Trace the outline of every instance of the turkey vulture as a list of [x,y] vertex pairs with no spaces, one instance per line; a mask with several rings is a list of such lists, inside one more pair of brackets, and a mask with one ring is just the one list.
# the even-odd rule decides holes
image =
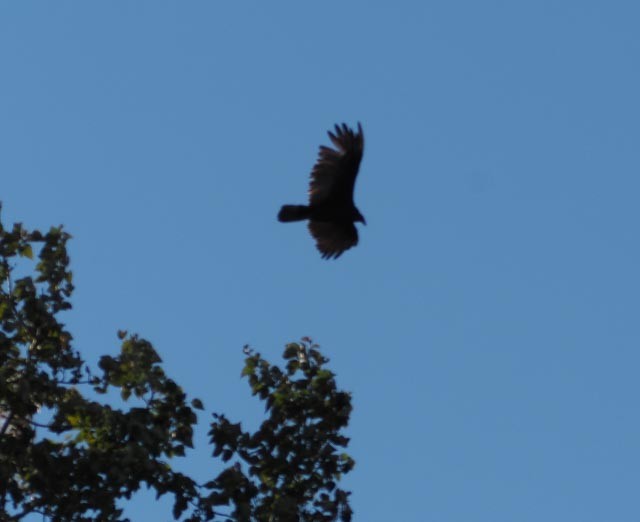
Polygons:
[[354,204],[353,195],[355,182],[364,149],[364,140],[362,128],[359,122],[357,133],[344,124],[335,126],[335,132],[327,132],[336,149],[320,146],[318,159],[312,170],[309,191],[309,205],[283,205],[278,215],[278,221],[287,222],[309,219],[308,227],[316,242],[317,248],[325,259],[338,258],[344,251],[358,244],[358,234],[354,222],[366,223],[364,218]]

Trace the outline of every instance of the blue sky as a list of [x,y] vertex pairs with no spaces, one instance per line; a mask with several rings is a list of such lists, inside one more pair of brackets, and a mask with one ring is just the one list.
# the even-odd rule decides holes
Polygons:
[[[342,484],[352,491],[356,521],[623,522],[640,519],[639,305],[640,81],[640,4],[631,1],[273,2],[3,2],[0,6],[0,176],[4,223],[20,221],[35,229],[63,223],[74,236],[71,251],[76,287],[73,312],[65,317],[88,360],[117,351],[116,329],[135,331],[155,343],[169,374],[208,407],[255,427],[263,411],[239,376],[246,342],[276,363],[285,344],[307,334],[322,346],[342,387],[353,392],[355,410],[348,433],[357,467]],[[367,143],[355,199],[369,226],[360,227],[360,245],[335,261],[321,260],[303,224],[280,224],[274,219],[281,204],[304,202],[310,169],[331,125],[362,121]],[[167,504],[141,494],[127,510],[134,520],[168,520]],[[207,413],[201,416],[200,448],[181,466],[202,478],[219,469],[205,456]]]

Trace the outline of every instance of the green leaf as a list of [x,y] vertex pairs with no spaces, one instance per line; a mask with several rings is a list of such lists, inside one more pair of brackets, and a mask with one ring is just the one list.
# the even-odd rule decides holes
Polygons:
[[32,248],[30,244],[26,244],[26,245],[19,249],[19,255],[22,257],[26,257],[30,259],[33,259],[33,252]]
[[290,359],[294,357],[297,357],[297,355],[300,349],[299,345],[295,343],[291,343],[287,345],[283,354],[283,358],[286,359]]

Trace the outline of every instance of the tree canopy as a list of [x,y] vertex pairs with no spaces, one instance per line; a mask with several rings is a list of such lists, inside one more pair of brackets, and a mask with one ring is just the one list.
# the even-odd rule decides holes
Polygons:
[[[124,521],[124,505],[142,486],[173,497],[172,515],[176,520],[301,521],[351,521],[350,493],[337,487],[339,479],[353,468],[354,462],[344,451],[349,441],[343,434],[351,412],[351,394],[338,389],[334,375],[326,366],[328,361],[309,337],[285,346],[283,368],[272,364],[246,346],[243,372],[253,394],[266,404],[265,420],[255,432],[249,432],[223,414],[215,413],[208,429],[213,458],[222,460],[224,470],[203,484],[173,469],[172,462],[187,455],[204,402],[187,396],[183,388],[168,376],[152,344],[137,335],[119,331],[120,353],[102,356],[96,368],[91,368],[73,344],[73,336],[61,320],[61,314],[72,307],[73,280],[67,248],[71,236],[61,227],[53,227],[46,233],[26,230],[19,222],[8,229],[0,223],[0,520],[20,520],[28,514],[41,514],[53,521]],[[122,401],[113,400],[115,391]]]

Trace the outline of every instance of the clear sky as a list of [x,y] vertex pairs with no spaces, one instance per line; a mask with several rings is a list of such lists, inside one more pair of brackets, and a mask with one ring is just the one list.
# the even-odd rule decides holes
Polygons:
[[[246,342],[276,363],[285,344],[307,334],[321,345],[342,388],[352,391],[355,409],[348,433],[357,467],[342,485],[351,490],[356,521],[475,522],[634,522],[640,520],[640,379],[640,208],[640,3],[633,1],[405,1],[245,2],[152,0],[129,2],[1,2],[0,7],[0,196],[5,224],[20,220],[33,229],[62,223],[74,237],[71,250],[76,287],[73,312],[66,316],[78,347],[92,361],[117,349],[116,329],[135,331],[155,344],[170,375],[211,410],[256,427],[264,411],[239,376]],[[355,199],[369,226],[360,227],[360,245],[335,261],[322,261],[303,224],[280,224],[275,220],[280,204],[305,202],[309,172],[332,124],[362,122],[367,141]],[[181,466],[200,477],[211,477],[218,468],[207,458],[205,413],[196,450]],[[165,504],[142,494],[127,511],[135,521],[170,519]]]

